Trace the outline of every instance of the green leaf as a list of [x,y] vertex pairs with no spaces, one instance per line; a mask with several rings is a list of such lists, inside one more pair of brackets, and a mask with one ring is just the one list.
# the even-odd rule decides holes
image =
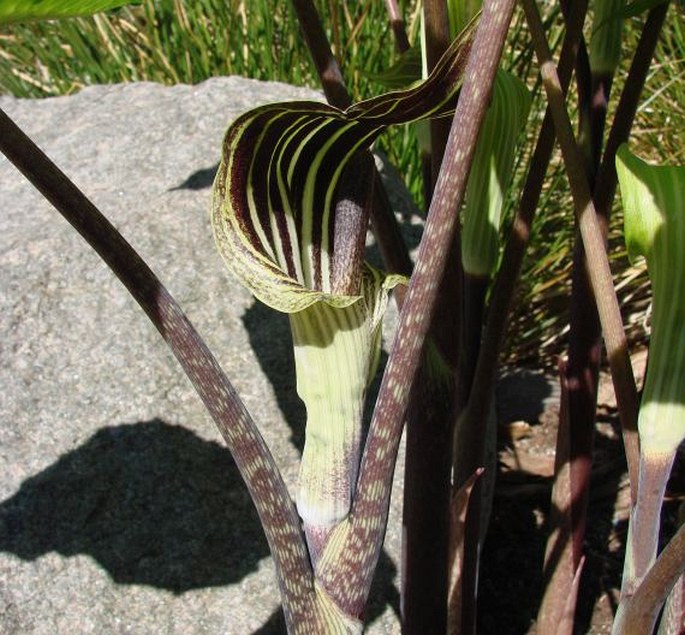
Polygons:
[[623,144],[619,148],[616,155],[616,165],[624,211],[625,237],[631,258],[642,256],[646,258],[648,263],[662,257],[668,252],[670,258],[680,260],[679,253],[685,253],[685,218],[682,213],[685,208],[685,166],[656,166],[648,164],[630,152],[627,145]]
[[618,64],[620,56],[622,32],[624,19],[623,14],[625,7],[625,0],[596,0],[592,35],[590,43],[590,65],[593,73],[603,73],[612,74]]
[[447,0],[447,4],[450,27],[450,33],[453,37],[468,25],[468,24],[481,9],[482,5],[482,0]]
[[664,3],[668,0],[635,0],[625,6],[622,12],[622,16],[624,19],[636,17]]
[[624,143],[616,154],[616,165],[624,211],[625,239],[631,257],[645,256],[652,286],[653,296],[649,363],[638,421],[641,449],[645,453],[663,454],[673,452],[685,437],[685,311],[685,166],[651,166],[632,154]]
[[420,48],[412,47],[399,56],[396,62],[388,69],[380,73],[368,73],[364,74],[370,79],[389,89],[401,89],[421,80],[422,74],[422,61]]
[[88,15],[120,7],[126,5],[140,2],[140,0],[0,0],[0,24],[29,20],[52,19]]
[[509,73],[499,70],[496,77],[491,103],[480,133],[467,188],[462,239],[462,260],[465,272],[474,276],[489,276],[494,272],[499,256],[501,217],[505,194],[511,181],[516,143],[527,119],[531,104],[531,96],[525,84],[519,79]]

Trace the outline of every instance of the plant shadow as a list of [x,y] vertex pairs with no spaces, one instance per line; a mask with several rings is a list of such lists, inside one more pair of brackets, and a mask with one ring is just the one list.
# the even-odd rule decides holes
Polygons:
[[11,553],[25,560],[32,560],[53,551],[65,556],[87,554],[97,561],[117,583],[147,585],[180,594],[191,589],[227,585],[237,582],[256,569],[259,561],[270,554],[252,502],[229,452],[218,443],[203,440],[187,429],[158,420],[102,428],[81,446],[67,453],[42,472],[26,480],[16,494],[0,503],[0,550]]
[[304,446],[304,431],[306,419],[306,408],[297,393],[291,332],[287,315],[276,311],[256,300],[242,315],[242,321],[249,338],[250,345],[256,356],[262,370],[272,386],[279,408],[291,431],[291,441],[301,454]]
[[197,191],[211,187],[214,181],[219,165],[217,162],[215,165],[197,170],[190,175],[181,183],[171,189],[171,191],[188,190]]
[[[235,584],[257,569],[259,561],[270,555],[257,514],[229,451],[217,442],[203,440],[184,427],[155,420],[102,428],[81,446],[69,452],[40,473],[25,480],[17,493],[0,503],[0,550],[30,562],[52,551],[66,557],[85,554],[93,558],[117,584],[146,585],[179,594],[195,589]],[[389,604],[398,608],[399,600],[391,583],[397,569],[383,553],[368,618],[373,621]],[[280,607],[257,633],[270,634],[285,633],[285,627]]]

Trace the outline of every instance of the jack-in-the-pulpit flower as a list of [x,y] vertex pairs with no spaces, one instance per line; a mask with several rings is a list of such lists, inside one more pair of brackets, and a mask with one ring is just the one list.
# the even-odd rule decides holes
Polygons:
[[289,314],[294,344],[298,392],[307,406],[307,420],[297,502],[298,510],[303,519],[311,554],[315,560],[331,529],[348,515],[355,487],[363,437],[362,416],[366,387],[376,367],[380,349],[380,329],[389,289],[400,281],[400,277],[383,275],[362,261],[373,178],[367,149],[387,125],[444,115],[452,110],[475,30],[474,22],[454,42],[427,81],[408,90],[394,92],[353,105],[344,111],[321,103],[298,102],[267,105],[248,112],[233,123],[226,134],[221,162],[213,189],[212,222],[218,248],[228,268],[258,299],[275,309]]

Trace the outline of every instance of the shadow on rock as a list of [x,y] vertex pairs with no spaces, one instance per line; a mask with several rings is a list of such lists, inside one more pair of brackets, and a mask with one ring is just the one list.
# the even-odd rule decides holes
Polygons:
[[235,583],[255,569],[259,561],[270,554],[255,510],[229,452],[219,444],[203,440],[187,429],[154,420],[101,429],[82,446],[66,454],[41,473],[26,480],[15,495],[0,503],[0,549],[26,560],[33,560],[48,552],[54,551],[66,556],[86,553],[96,560],[117,583],[149,585],[179,593],[192,589]]
[[288,316],[270,308],[256,299],[252,306],[245,311],[242,320],[249,337],[250,344],[259,362],[261,368],[273,387],[279,408],[291,429],[291,440],[301,454],[304,444],[304,429],[306,418],[306,408],[297,393],[292,340]]
[[175,187],[171,188],[171,191],[186,190],[197,191],[211,187],[214,181],[219,164],[217,164],[207,168],[199,169],[193,173],[184,181]]

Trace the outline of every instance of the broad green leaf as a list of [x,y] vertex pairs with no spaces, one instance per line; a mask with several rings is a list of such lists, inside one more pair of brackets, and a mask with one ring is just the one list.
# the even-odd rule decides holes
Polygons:
[[399,56],[396,62],[388,69],[380,73],[367,73],[366,75],[369,79],[378,83],[382,86],[388,89],[401,89],[421,80],[422,76],[422,61],[420,48],[412,47]]
[[525,84],[513,75],[504,71],[498,71],[494,86],[492,100],[480,133],[467,188],[462,239],[462,260],[465,272],[474,276],[489,276],[495,271],[499,255],[501,217],[505,194],[511,180],[516,142],[527,119],[531,104],[531,96]]
[[0,24],[29,20],[50,19],[89,15],[126,5],[140,2],[140,0],[0,0]]
[[593,73],[601,73],[612,74],[618,64],[620,57],[621,41],[624,17],[623,13],[625,6],[625,0],[596,0],[592,35],[590,43],[590,65]]
[[685,166],[651,166],[632,154],[624,143],[617,152],[616,163],[624,211],[625,239],[631,257],[645,256],[653,292],[649,365],[647,373],[638,422],[641,445],[644,452],[664,453],[673,451],[685,437],[685,311]]
[[447,4],[450,27],[450,32],[453,36],[462,31],[473,18],[481,9],[482,5],[482,0],[447,0]]

